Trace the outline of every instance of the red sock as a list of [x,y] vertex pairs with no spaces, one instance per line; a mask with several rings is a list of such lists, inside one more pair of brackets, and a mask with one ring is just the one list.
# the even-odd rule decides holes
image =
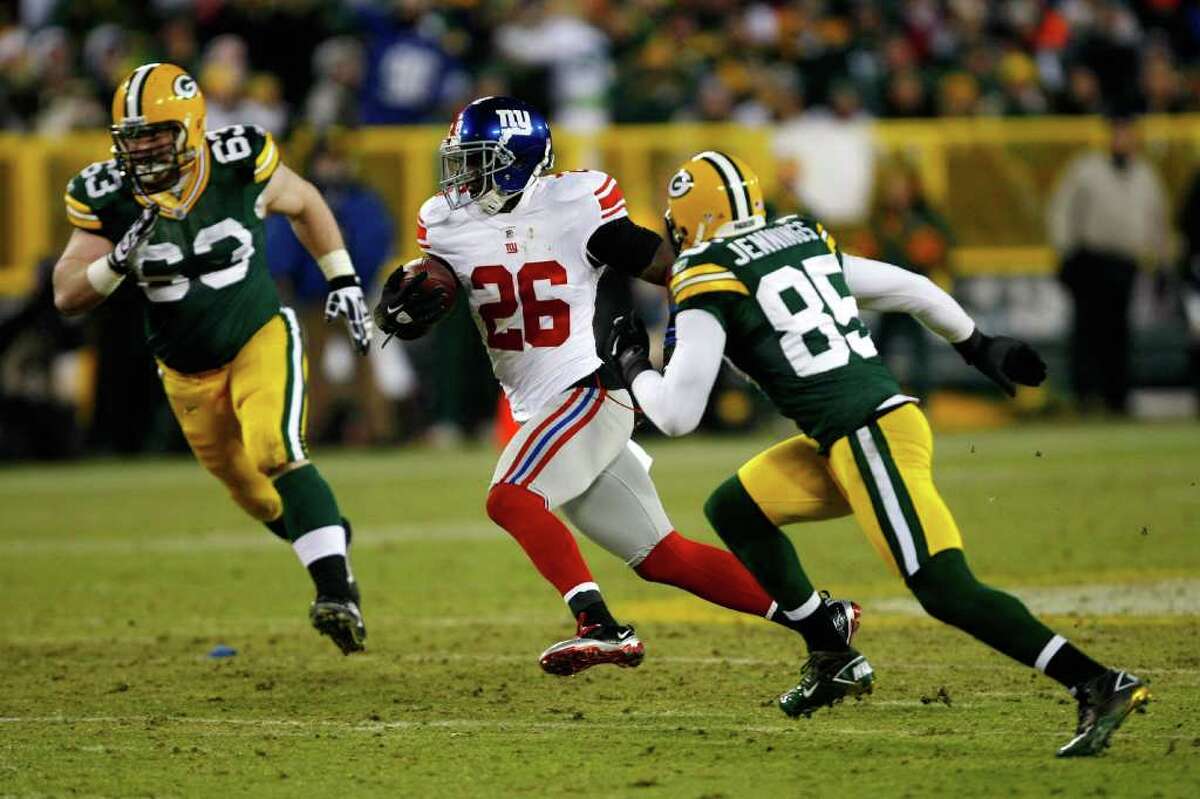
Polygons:
[[593,578],[569,529],[547,509],[545,500],[535,493],[512,484],[502,483],[493,486],[488,495],[486,507],[489,517],[513,536],[526,553],[537,569],[564,596],[582,584],[593,583]]
[[673,531],[656,545],[650,554],[634,569],[643,579],[678,587],[712,603],[737,611],[764,617],[772,604],[772,600],[737,558],[728,551],[688,539]]

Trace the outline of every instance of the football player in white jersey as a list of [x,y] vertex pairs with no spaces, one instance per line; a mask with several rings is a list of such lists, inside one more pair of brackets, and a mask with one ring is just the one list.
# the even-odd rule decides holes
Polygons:
[[[630,442],[635,416],[633,402],[617,376],[598,356],[593,324],[598,281],[605,266],[661,285],[675,255],[660,235],[631,222],[616,179],[599,171],[552,173],[553,149],[549,127],[540,113],[514,97],[488,97],[471,102],[455,119],[440,149],[442,167],[441,190],[419,210],[418,243],[424,252],[447,263],[469,295],[469,305],[520,429],[499,458],[487,497],[487,514],[517,540],[539,571],[561,593],[577,623],[577,636],[548,648],[539,659],[544,671],[566,676],[603,662],[636,667],[645,652],[633,629],[613,619],[570,531],[551,511],[560,509],[578,530],[625,561],[644,579],[677,586],[713,603],[795,627],[736,558],[727,551],[686,539],[672,528],[636,447]],[[386,285],[375,315],[384,332],[410,339],[426,331],[438,313],[437,291],[415,290],[425,274],[397,272]],[[848,641],[857,623],[857,607],[846,600],[828,600],[829,611]]]

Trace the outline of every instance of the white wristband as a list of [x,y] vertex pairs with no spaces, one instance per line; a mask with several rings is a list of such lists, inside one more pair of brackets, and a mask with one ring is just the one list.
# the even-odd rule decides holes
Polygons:
[[356,275],[348,252],[344,248],[332,251],[318,258],[317,263],[327,281],[339,277]]
[[109,296],[120,284],[126,276],[113,270],[109,264],[107,254],[97,259],[88,265],[86,269],[86,276],[93,289],[102,296]]

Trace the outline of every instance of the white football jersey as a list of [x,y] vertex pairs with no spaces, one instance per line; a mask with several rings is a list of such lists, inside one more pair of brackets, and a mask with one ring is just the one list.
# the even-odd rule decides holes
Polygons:
[[421,206],[418,221],[418,243],[423,251],[446,261],[454,270],[469,299],[470,309],[486,345],[496,376],[507,394],[515,420],[524,422],[553,397],[600,367],[592,321],[601,270],[591,264],[585,248],[595,229],[627,214],[622,193],[614,178],[599,171],[573,171],[544,176],[534,182],[511,212],[488,215],[474,205],[452,210],[442,195],[434,195]]

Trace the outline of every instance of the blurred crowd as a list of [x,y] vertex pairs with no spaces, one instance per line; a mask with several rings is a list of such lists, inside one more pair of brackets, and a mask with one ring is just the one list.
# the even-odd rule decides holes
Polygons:
[[103,125],[114,85],[133,65],[154,59],[176,62],[196,74],[210,102],[210,127],[236,119],[283,133],[293,126],[441,123],[470,96],[513,92],[547,109],[558,125],[587,131],[611,122],[730,121],[753,125],[783,123],[813,111],[845,118],[1098,113],[1120,104],[1123,110],[1168,113],[1200,109],[1200,7],[1184,0],[800,0],[769,2],[720,0],[182,0],[22,0],[0,6],[0,127],[51,133]]
[[[316,183],[334,211],[364,285],[375,286],[395,261],[402,222],[362,180],[343,130],[359,126],[443,123],[471,97],[510,92],[548,109],[556,127],[585,132],[613,123],[720,122],[770,126],[778,189],[773,207],[808,210],[843,233],[846,249],[924,274],[949,290],[954,234],[942,213],[928,201],[912,164],[879,157],[870,131],[873,117],[1108,113],[1115,133],[1107,146],[1082,154],[1063,170],[1045,220],[1073,321],[1062,343],[1065,375],[1080,408],[1126,414],[1132,385],[1146,383],[1146,374],[1177,374],[1179,350],[1200,398],[1200,173],[1175,219],[1160,176],[1138,151],[1133,114],[1200,111],[1200,4],[1178,0],[956,0],[740,2],[729,0],[344,0],[22,0],[0,7],[0,129],[52,134],[107,126],[111,93],[128,70],[148,60],[174,61],[197,76],[208,100],[208,127],[253,123],[284,137],[304,129],[307,156],[291,164]],[[49,289],[50,259],[39,266],[38,288],[29,297],[0,299],[0,458],[182,449],[142,339],[135,286],[127,286],[82,322],[57,315]],[[310,438],[352,444],[386,443],[420,436],[447,443],[484,437],[496,415],[497,387],[463,303],[428,338],[354,357],[341,332],[321,322],[325,282],[284,221],[269,221],[269,263],[285,301],[300,313],[310,345]],[[939,386],[937,360],[949,351],[906,314],[886,314],[870,323],[881,352],[911,393],[926,398]],[[1136,284],[1170,272],[1182,299],[1162,318],[1183,317],[1186,340],[1143,343],[1138,352],[1171,361],[1164,366],[1135,363],[1131,319]],[[733,374],[725,375],[707,421],[716,428],[742,427],[755,421],[753,393]],[[637,294],[609,279],[604,301],[626,306]]]

